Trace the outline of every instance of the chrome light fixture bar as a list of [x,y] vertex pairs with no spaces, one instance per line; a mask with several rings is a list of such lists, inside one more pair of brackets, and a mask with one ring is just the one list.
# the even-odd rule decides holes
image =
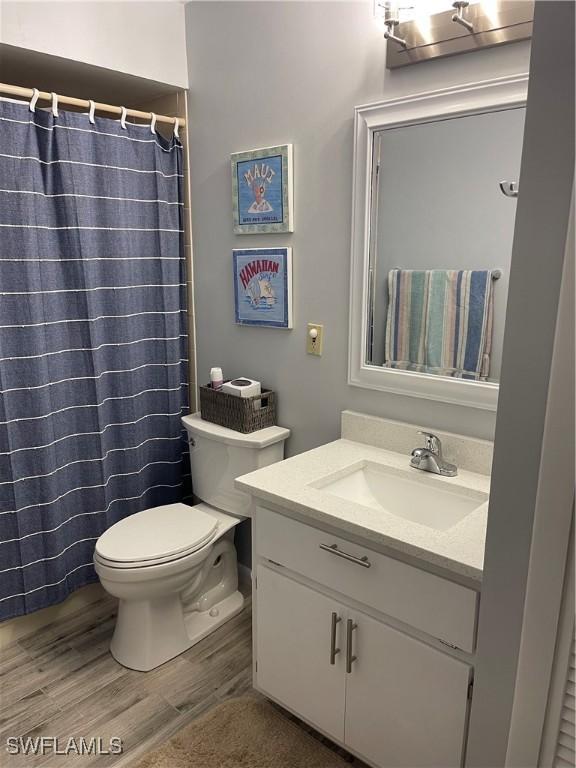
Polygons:
[[445,0],[405,0],[405,4],[383,0],[374,0],[374,13],[385,26],[384,37],[392,43],[387,46],[386,62],[387,68],[395,68],[423,61],[530,39],[532,35],[534,7],[534,0]]

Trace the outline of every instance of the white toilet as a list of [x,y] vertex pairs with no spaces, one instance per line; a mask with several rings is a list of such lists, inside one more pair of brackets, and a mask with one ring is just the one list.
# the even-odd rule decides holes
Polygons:
[[238,589],[237,560],[233,541],[234,527],[249,514],[250,498],[234,488],[234,478],[283,459],[285,441],[290,433],[288,429],[274,426],[247,435],[201,420],[199,413],[182,418],[189,438],[193,492],[202,502],[194,506],[177,503],[144,510],[121,520],[103,533],[96,543],[94,558],[95,569],[105,590],[119,599],[118,615],[110,650],[118,662],[129,668],[142,671],[151,670],[188,649],[241,610],[244,600]]

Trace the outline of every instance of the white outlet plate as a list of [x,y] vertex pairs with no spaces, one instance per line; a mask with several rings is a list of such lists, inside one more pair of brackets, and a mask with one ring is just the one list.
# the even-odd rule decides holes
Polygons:
[[[318,356],[322,356],[323,344],[323,325],[312,323],[307,324],[306,350],[307,354]],[[316,338],[312,338],[310,334],[311,331],[316,331]]]

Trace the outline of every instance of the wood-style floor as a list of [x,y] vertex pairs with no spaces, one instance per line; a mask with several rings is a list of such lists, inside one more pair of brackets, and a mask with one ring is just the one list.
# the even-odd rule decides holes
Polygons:
[[[139,759],[199,715],[226,699],[251,690],[251,601],[248,596],[243,612],[185,653],[151,672],[143,673],[128,670],[115,661],[108,650],[117,611],[115,601],[106,597],[88,609],[47,626],[33,635],[21,638],[3,651],[0,660],[0,765],[4,768],[46,768],[86,766],[90,768],[125,768]],[[56,755],[50,751],[43,755],[10,755],[5,750],[8,737],[57,737],[61,746],[71,737],[101,738],[106,746],[111,736],[122,738],[123,754],[94,756]]]

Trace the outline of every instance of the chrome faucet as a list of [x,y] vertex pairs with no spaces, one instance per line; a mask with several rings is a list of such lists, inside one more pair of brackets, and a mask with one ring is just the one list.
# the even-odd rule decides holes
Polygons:
[[425,437],[425,446],[421,448],[416,448],[412,451],[411,456],[410,466],[417,469],[449,477],[455,477],[458,471],[456,465],[446,462],[443,458],[441,441],[435,434],[423,431],[418,432]]

